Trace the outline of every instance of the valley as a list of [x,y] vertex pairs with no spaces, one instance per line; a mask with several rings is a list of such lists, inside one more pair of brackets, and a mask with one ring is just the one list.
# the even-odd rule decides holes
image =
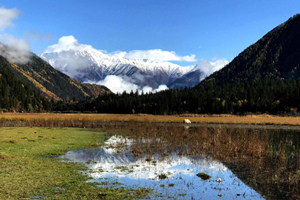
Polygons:
[[77,1],[43,2],[35,0],[9,0],[0,9],[0,200],[28,199],[33,200],[44,199],[203,199],[300,199],[300,14],[294,15],[294,9],[299,7],[299,3],[274,1],[271,7],[268,2],[228,1],[224,2],[204,1],[179,2],[175,1],[121,1],[117,3],[112,1]]

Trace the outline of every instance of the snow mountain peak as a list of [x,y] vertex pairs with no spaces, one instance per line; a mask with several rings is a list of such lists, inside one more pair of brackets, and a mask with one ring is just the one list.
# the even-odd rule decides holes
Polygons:
[[[55,68],[75,79],[84,82],[100,84],[104,85],[111,89],[113,87],[117,89],[112,92],[120,92],[124,89],[127,91],[147,88],[147,91],[153,91],[157,88],[172,88],[191,87],[199,83],[201,79],[205,78],[205,74],[199,65],[188,66],[184,67],[168,61],[178,61],[195,62],[195,55],[181,56],[172,51],[164,51],[159,49],[145,50],[136,50],[128,52],[117,51],[110,53],[93,48],[91,45],[81,44],[71,35],[62,37],[59,39],[58,43],[48,47],[41,56],[45,60]],[[203,62],[205,67],[209,67],[213,66]]]
[[[138,89],[145,87],[157,88],[161,85],[166,85],[170,88],[189,87],[196,85],[200,79],[201,72],[193,66],[182,67],[176,64],[168,62],[158,62],[153,60],[145,59],[140,60],[138,59],[130,59],[117,57],[106,54],[101,51],[86,47],[81,49],[74,49],[55,51],[51,52],[47,51],[40,56],[58,70],[82,82],[97,83],[101,83],[107,76],[111,75],[120,77],[128,82],[138,86]],[[182,77],[190,73],[193,73],[195,78],[191,81],[188,81]],[[182,79],[181,82],[177,80]]]

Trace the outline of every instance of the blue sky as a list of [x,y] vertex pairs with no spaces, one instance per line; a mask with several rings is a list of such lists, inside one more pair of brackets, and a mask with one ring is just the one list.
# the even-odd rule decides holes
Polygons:
[[94,48],[104,50],[108,52],[159,49],[166,51],[172,51],[181,56],[195,55],[197,60],[206,59],[212,60],[217,59],[225,59],[230,61],[247,47],[255,42],[273,28],[299,12],[300,4],[299,0],[201,0],[80,0],[3,0],[0,6],[9,9],[15,8],[20,11],[19,15],[12,20],[13,26],[8,26],[0,30],[0,34],[7,34],[24,39],[30,44],[30,48],[35,54],[40,54],[50,45],[57,43],[62,36],[73,35],[79,43],[92,45]]

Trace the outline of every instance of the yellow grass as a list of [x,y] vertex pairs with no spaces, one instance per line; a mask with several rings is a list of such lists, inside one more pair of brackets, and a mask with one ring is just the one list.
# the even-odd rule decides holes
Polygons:
[[249,115],[245,116],[227,115],[195,115],[191,114],[181,115],[171,115],[173,116],[161,115],[135,114],[136,115],[118,114],[82,114],[84,113],[76,114],[69,114],[47,113],[0,113],[0,118],[8,120],[69,120],[80,121],[111,122],[122,121],[126,122],[130,121],[143,122],[162,122],[164,123],[169,122],[178,123],[182,123],[183,119],[189,118],[193,123],[226,124],[267,124],[290,125],[300,125],[300,117],[287,117],[267,115],[266,114],[260,115]]

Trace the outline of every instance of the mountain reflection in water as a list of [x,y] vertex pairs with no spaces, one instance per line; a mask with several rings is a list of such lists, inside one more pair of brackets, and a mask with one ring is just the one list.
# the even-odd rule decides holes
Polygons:
[[[118,136],[113,136],[106,141],[104,146],[94,149],[86,149],[70,151],[65,155],[60,157],[75,162],[81,162],[88,166],[89,170],[88,175],[92,177],[92,181],[97,183],[102,187],[110,187],[145,188],[149,188],[153,189],[153,194],[149,197],[152,199],[163,199],[167,198],[186,199],[216,199],[220,197],[227,199],[236,199],[240,198],[253,199],[263,199],[260,194],[245,184],[230,170],[226,166],[220,162],[212,159],[212,157],[205,154],[200,155],[181,155],[177,152],[172,152],[165,155],[157,153],[153,154],[149,154],[133,155],[132,146],[136,144],[136,140]],[[207,180],[203,180],[196,175],[199,173],[203,173],[211,176]],[[143,139],[142,143],[152,143],[146,139]]]

